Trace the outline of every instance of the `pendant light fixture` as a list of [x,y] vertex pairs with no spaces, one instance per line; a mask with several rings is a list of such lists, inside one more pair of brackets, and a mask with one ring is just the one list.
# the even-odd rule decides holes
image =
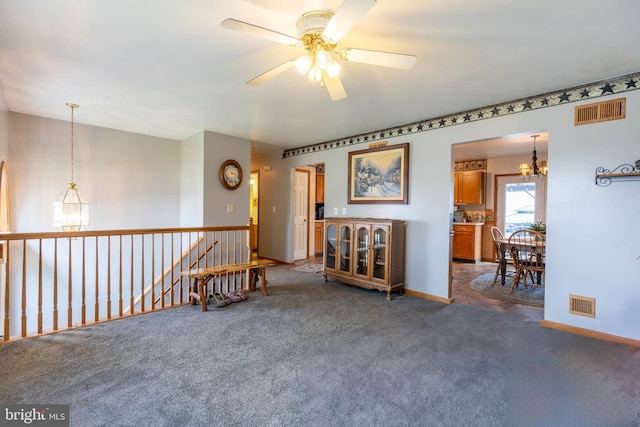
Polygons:
[[543,179],[547,176],[548,170],[548,163],[544,161],[537,162],[537,155],[535,143],[536,139],[539,135],[533,135],[531,136],[534,140],[532,160],[531,166],[525,162],[521,163],[519,167],[522,178],[524,182],[529,182],[532,175],[537,177],[539,179]]
[[66,103],[67,106],[71,108],[71,149],[70,154],[71,176],[70,182],[65,190],[54,204],[54,226],[62,228],[63,231],[79,231],[81,228],[89,225],[89,204],[83,201],[74,181],[74,110],[80,106],[73,103]]

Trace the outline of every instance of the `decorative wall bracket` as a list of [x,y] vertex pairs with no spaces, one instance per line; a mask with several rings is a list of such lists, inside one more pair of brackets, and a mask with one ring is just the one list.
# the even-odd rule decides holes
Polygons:
[[600,167],[596,168],[595,184],[601,186],[607,186],[611,184],[611,182],[621,180],[640,180],[640,160],[636,160],[635,165],[629,164],[622,164],[611,170]]

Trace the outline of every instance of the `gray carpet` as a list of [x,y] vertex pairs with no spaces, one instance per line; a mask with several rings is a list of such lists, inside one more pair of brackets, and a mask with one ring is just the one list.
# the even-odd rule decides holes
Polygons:
[[249,300],[203,313],[198,306],[185,306],[0,346],[0,403],[69,403],[72,426],[581,426],[638,426],[640,419],[640,353],[638,348],[596,340],[545,328],[506,314],[459,304],[445,305],[405,295],[386,302],[385,294],[330,281],[325,284],[321,274],[290,272],[290,265],[268,269],[271,296],[263,298],[259,292],[249,293]]
[[492,272],[479,276],[470,283],[470,287],[476,291],[488,297],[499,300],[521,304],[538,307],[544,307],[544,287],[530,286],[524,287],[521,282],[510,294],[512,281],[512,277],[506,277],[505,286],[501,285],[500,276],[495,284],[493,283],[496,272]]

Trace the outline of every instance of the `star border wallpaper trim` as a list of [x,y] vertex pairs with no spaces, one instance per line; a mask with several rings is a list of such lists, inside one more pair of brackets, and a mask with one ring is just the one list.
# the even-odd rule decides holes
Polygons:
[[586,84],[502,103],[496,104],[404,125],[330,141],[287,150],[283,151],[283,158],[285,158],[380,140],[391,137],[406,135],[457,125],[539,109],[611,95],[640,89],[640,71],[631,74]]

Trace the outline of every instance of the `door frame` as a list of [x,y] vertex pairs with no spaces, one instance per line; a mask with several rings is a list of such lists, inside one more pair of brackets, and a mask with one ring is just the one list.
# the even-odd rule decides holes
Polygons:
[[[295,167],[294,170],[294,184],[292,189],[293,193],[292,194],[294,202],[293,211],[293,259],[294,261],[309,258],[309,244],[310,240],[309,235],[310,231],[309,220],[309,205],[310,181],[311,173],[308,169],[300,168]],[[304,258],[296,258],[296,250],[295,246],[296,238],[295,207],[296,193],[295,195],[296,189],[295,190],[296,182],[296,173],[303,173],[307,175],[307,180],[306,199],[304,204],[306,208],[306,214],[304,220],[306,223],[306,234],[305,238],[306,242],[305,254]]]
[[[250,170],[250,180],[253,175],[257,176],[256,177],[257,192],[256,195],[256,216],[253,223],[258,226],[258,232],[256,238],[256,253],[259,258],[260,256],[259,248],[260,246],[259,235],[259,231],[260,205],[260,169],[256,170]],[[251,212],[251,206],[250,208],[250,214]],[[250,203],[252,202],[250,199]]]
[[[495,224],[497,227],[499,223],[498,218],[498,199],[499,195],[498,186],[498,179],[508,177],[520,177],[523,175],[515,173],[510,174],[498,174],[494,175],[494,182],[493,189],[494,203],[493,207],[494,213],[494,218]],[[534,222],[539,220],[541,217],[546,223],[547,199],[547,184],[545,180],[542,204],[542,216],[539,215],[537,203],[535,208],[536,213],[534,218]],[[504,233],[504,226],[499,230]],[[538,198],[536,195],[536,202]],[[503,212],[499,214],[503,214]]]

